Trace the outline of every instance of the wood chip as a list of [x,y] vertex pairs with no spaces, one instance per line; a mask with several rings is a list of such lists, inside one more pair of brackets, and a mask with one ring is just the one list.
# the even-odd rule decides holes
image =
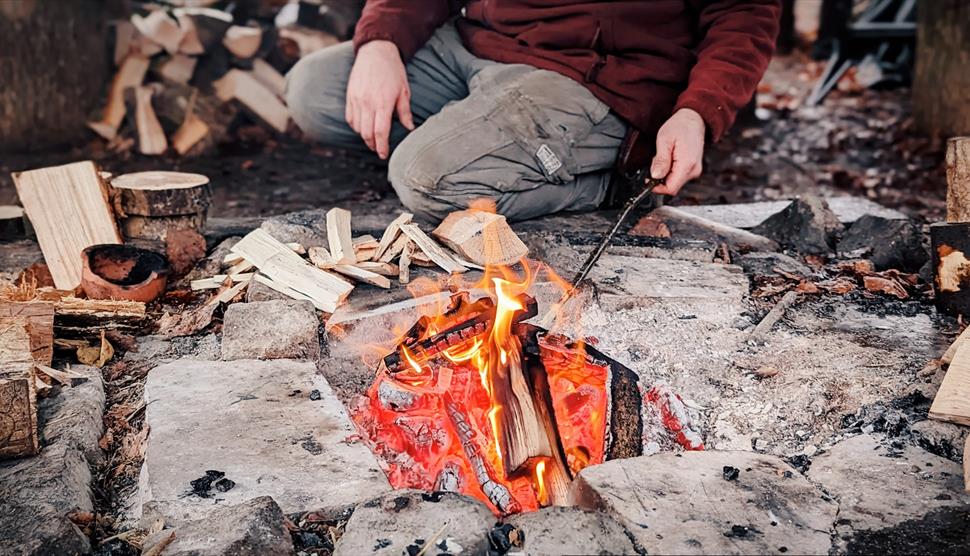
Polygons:
[[311,247],[308,251],[308,257],[311,263],[319,268],[327,270],[332,269],[335,264],[331,255],[327,249],[323,247]]
[[351,212],[340,208],[333,208],[326,213],[327,236],[331,257],[336,264],[353,264],[357,260],[355,255],[352,241],[351,220]]
[[407,244],[411,240],[406,236],[400,235],[391,245],[379,258],[379,262],[390,262],[399,256]]
[[386,277],[373,272],[368,271],[353,265],[335,265],[333,270],[339,273],[357,280],[377,286],[386,289],[390,288],[390,280]]
[[400,226],[411,222],[413,217],[412,213],[403,213],[391,222],[385,230],[379,242],[378,248],[372,259],[388,262],[382,258],[385,252],[390,248],[397,238],[400,232]]
[[399,272],[399,268],[398,265],[376,261],[360,261],[353,266],[378,274],[386,276],[398,276]]
[[410,267],[412,259],[416,249],[416,244],[412,241],[408,241],[405,246],[401,254],[399,262],[399,273],[398,275],[400,284],[408,284],[410,281]]
[[409,237],[417,246],[422,251],[436,264],[448,273],[462,273],[468,270],[458,262],[438,244],[426,234],[416,224],[406,224],[401,226],[402,233]]

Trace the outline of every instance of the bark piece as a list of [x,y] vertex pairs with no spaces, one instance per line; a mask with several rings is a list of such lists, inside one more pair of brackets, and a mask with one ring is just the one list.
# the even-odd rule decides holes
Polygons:
[[0,363],[0,459],[33,455],[39,451],[39,437],[37,427],[37,410],[35,366],[33,362]]
[[929,410],[929,416],[934,419],[970,426],[970,344],[964,342],[958,348]]
[[327,224],[327,238],[332,260],[337,264],[344,264],[351,265],[357,261],[353,246],[351,224],[351,212],[344,209],[334,208],[327,212],[326,218]]
[[832,251],[843,227],[824,199],[810,195],[805,195],[796,199],[784,210],[770,217],[751,231],[776,241],[783,247],[804,254],[828,254]]
[[257,268],[274,283],[300,293],[305,298],[309,298],[319,310],[332,313],[353,289],[353,285],[338,277],[313,266],[286,246],[261,229],[251,232],[231,248],[232,252],[240,254]]
[[96,244],[119,244],[121,240],[108,199],[108,190],[93,162],[85,161],[66,165],[14,173],[13,177],[19,197],[31,222],[57,288],[70,291],[81,283],[81,250]]
[[947,142],[946,154],[947,200],[947,222],[970,222],[970,137],[952,137]]
[[111,179],[111,185],[119,194],[121,211],[127,215],[134,215],[154,217],[167,216],[195,215],[206,212],[211,202],[211,190],[208,177],[200,174],[166,171],[148,171],[120,175]]
[[289,119],[289,114],[287,108],[276,96],[273,92],[257,80],[251,73],[236,69],[232,69],[224,76],[213,84],[217,96],[225,102],[235,99],[239,101],[241,105],[259,119],[280,133],[285,133]]
[[194,215],[154,217],[149,217],[133,215],[123,219],[120,224],[125,238],[158,241],[165,242],[170,232],[181,231],[194,231],[200,233],[204,231],[206,218],[205,214],[192,214]]
[[450,248],[470,261],[479,265],[512,265],[528,254],[528,248],[509,226],[504,216],[490,212],[475,210],[454,211],[446,217],[431,234]]
[[52,302],[36,301],[22,302],[0,301],[0,324],[6,319],[14,319],[22,321],[29,337],[29,349],[34,361],[42,365],[51,366],[53,351],[54,304]]
[[452,273],[463,273],[468,269],[459,263],[447,252],[438,244],[414,224],[406,224],[401,226],[401,231],[416,244],[418,248],[440,267],[447,272]]
[[395,241],[398,237],[400,233],[400,226],[411,223],[413,216],[411,213],[402,213],[389,224],[385,230],[379,242],[377,250],[373,255],[373,259],[378,260],[383,260],[382,257]]

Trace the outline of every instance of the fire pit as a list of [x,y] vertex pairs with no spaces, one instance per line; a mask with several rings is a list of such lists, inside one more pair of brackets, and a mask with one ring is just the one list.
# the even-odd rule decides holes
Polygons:
[[632,457],[666,448],[703,449],[699,434],[690,429],[685,407],[679,397],[663,387],[644,389],[637,374],[587,344],[524,322],[537,314],[537,302],[525,293],[529,280],[517,282],[488,270],[479,286],[488,285],[489,296],[475,300],[465,291],[453,294],[449,306],[435,316],[421,318],[402,336],[395,350],[381,359],[373,385],[351,410],[354,421],[383,465],[392,487],[457,492],[478,498],[502,515],[568,503],[568,485],[583,468],[612,459]]

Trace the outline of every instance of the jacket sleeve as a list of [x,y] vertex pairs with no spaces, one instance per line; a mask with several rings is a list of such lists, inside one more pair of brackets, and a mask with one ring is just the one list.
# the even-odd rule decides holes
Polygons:
[[678,98],[675,109],[690,108],[699,113],[707,125],[713,140],[718,140],[731,125],[737,113],[751,98],[771,59],[779,27],[781,0],[710,0],[694,2],[699,6],[699,30],[701,39],[696,49],[697,60],[690,73],[687,88]]
[[404,60],[410,59],[427,41],[439,26],[445,23],[457,8],[459,3],[453,0],[367,0],[360,19],[357,23],[353,40],[355,51],[368,42],[375,40],[389,40],[398,47]]

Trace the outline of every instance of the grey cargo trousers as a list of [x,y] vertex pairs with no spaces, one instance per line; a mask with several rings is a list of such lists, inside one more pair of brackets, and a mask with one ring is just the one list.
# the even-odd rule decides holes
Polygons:
[[[388,179],[404,205],[418,215],[435,221],[479,198],[492,199],[500,213],[512,220],[522,220],[561,211],[585,211],[595,209],[603,200],[618,151],[627,126],[582,85],[564,75],[521,64],[504,64],[476,57],[465,49],[453,24],[445,24],[406,65],[411,94],[411,108],[417,128],[410,132],[395,120],[392,129]],[[317,52],[300,60],[287,76],[287,102],[294,121],[312,139],[343,148],[366,149],[363,141],[345,122],[345,93],[354,57],[352,44],[344,43]]]

